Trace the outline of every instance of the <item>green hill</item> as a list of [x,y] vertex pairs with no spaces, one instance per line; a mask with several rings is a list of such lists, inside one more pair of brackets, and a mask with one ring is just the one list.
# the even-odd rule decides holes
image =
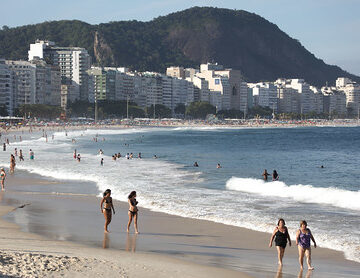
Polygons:
[[204,8],[195,7],[190,9],[160,17],[148,22],[130,21],[111,22],[97,25],[92,25],[79,21],[55,21],[13,28],[4,28],[0,32],[0,56],[9,59],[27,59],[27,52],[30,44],[37,39],[46,39],[51,40],[62,46],[76,46],[85,47],[93,57],[93,62],[100,65],[115,66],[126,66],[134,70],[143,71],[148,70],[152,71],[165,72],[166,67],[174,65],[181,65],[187,67],[198,67],[200,63],[215,62],[236,69],[240,69],[248,81],[272,81],[279,77],[290,78],[303,78],[309,83],[320,86],[326,83],[334,84],[337,77],[344,76],[360,82],[360,77],[350,74],[336,66],[327,65],[304,48],[297,40],[293,39],[283,32],[274,24],[255,14],[244,11],[204,7]]

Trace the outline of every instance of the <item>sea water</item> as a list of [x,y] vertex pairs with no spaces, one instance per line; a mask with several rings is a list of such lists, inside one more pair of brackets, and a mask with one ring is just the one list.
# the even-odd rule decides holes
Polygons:
[[[42,137],[34,135],[30,139],[13,143],[7,149],[13,152],[15,147],[24,151],[25,162],[17,162],[17,168],[61,180],[95,181],[100,193],[110,187],[113,198],[123,201],[127,201],[127,195],[133,190],[137,191],[139,205],[153,210],[181,216],[207,220],[267,232],[272,232],[279,218],[284,218],[293,240],[301,220],[306,220],[319,246],[343,251],[348,259],[360,262],[360,187],[358,166],[360,161],[360,127],[301,127],[295,128],[137,128],[124,129],[83,130],[54,133],[54,140],[50,139],[52,133],[48,133],[48,142]],[[266,168],[270,174],[274,169],[279,173],[280,181],[263,181],[262,173]],[[9,162],[9,152],[0,152],[0,163],[7,166]],[[74,148],[81,154],[81,163],[77,162],[73,157]],[[30,162],[28,154],[30,147],[35,153],[35,159]],[[123,157],[114,161],[111,156],[119,151]],[[62,190],[83,194],[75,187]],[[124,156],[132,151],[134,158],[127,160]],[[100,159],[104,157],[104,166],[100,165]],[[200,167],[192,167],[196,160]],[[139,151],[142,155],[142,159],[137,158]],[[215,168],[219,162],[223,168]],[[99,149],[104,151],[103,155],[99,154]]]

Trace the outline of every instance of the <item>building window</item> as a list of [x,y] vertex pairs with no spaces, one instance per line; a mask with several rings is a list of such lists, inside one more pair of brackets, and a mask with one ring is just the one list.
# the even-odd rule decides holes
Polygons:
[[220,83],[220,79],[215,79],[215,85],[219,85]]

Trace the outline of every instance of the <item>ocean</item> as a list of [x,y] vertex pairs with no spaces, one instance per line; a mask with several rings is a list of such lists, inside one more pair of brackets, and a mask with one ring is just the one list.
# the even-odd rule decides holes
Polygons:
[[[127,196],[132,190],[136,190],[140,207],[175,215],[212,221],[271,233],[279,218],[284,218],[293,240],[301,220],[306,220],[319,246],[342,251],[348,259],[360,262],[360,187],[358,166],[360,161],[360,127],[309,127],[287,128],[233,128],[180,127],[176,128],[141,128],[96,130],[92,129],[54,133],[54,141],[51,137],[52,133],[48,132],[48,142],[38,134],[34,134],[24,141],[11,143],[8,149],[13,152],[14,148],[24,150],[25,162],[17,162],[16,168],[60,180],[88,181],[95,182],[100,194],[107,188],[111,188],[113,198],[127,202]],[[264,182],[261,175],[265,168],[270,173],[276,169],[280,177],[279,181]],[[78,193],[87,194],[82,187],[64,187],[57,190],[66,193]],[[9,151],[0,153],[0,165],[9,166]],[[77,162],[73,157],[74,148],[81,154],[81,163]],[[35,152],[35,160],[29,161],[29,148]],[[119,152],[123,156],[114,162],[111,156]],[[132,152],[135,158],[127,160],[124,156]],[[104,166],[100,165],[100,159],[104,157]],[[192,167],[195,161],[199,163],[199,167]],[[137,158],[139,151],[142,155],[142,159]],[[99,149],[104,151],[103,155],[98,154]],[[215,168],[219,162],[223,168]]]

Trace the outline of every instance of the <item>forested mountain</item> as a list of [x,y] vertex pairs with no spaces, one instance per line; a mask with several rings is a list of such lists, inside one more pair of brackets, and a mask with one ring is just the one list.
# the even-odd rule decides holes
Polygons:
[[247,81],[253,82],[260,81],[272,81],[279,77],[292,78],[303,78],[308,82],[314,85],[334,84],[337,77],[344,76],[360,82],[360,77],[350,74],[336,66],[327,65],[304,48],[297,40],[290,37],[274,24],[255,14],[240,10],[234,10],[204,7],[196,7],[160,17],[148,22],[130,21],[111,22],[97,25],[92,25],[79,21],[55,21],[13,28],[3,27],[0,33],[0,56],[9,59],[27,59],[27,52],[31,43],[38,39],[45,39],[54,41],[61,46],[78,46],[86,48],[93,58],[95,64],[107,66],[125,66],[138,71],[152,71],[165,72],[166,66],[179,65],[187,67],[198,67],[200,63],[217,62],[227,67],[241,70]]

